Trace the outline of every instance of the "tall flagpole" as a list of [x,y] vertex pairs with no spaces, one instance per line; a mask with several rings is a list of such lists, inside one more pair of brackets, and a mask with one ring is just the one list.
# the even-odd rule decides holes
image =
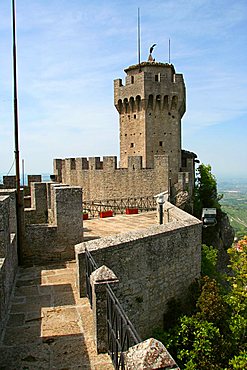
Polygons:
[[15,4],[15,0],[12,0],[12,22],[13,30],[12,28],[13,36],[13,78],[14,100],[14,125],[15,147],[15,154],[16,176],[16,181],[17,203],[16,211],[17,217],[17,246],[18,260],[20,264],[20,246],[22,239],[21,230],[22,232],[21,223],[22,218],[21,213],[22,204],[21,200],[20,183],[20,175],[19,152],[19,144],[18,111],[18,107],[17,84],[17,68],[16,45],[16,24],[15,11],[16,13]]
[[169,40],[168,51],[168,55],[169,65],[171,61],[170,62],[171,52],[170,54],[171,50],[171,48],[170,37]]
[[138,59],[139,69],[139,73],[141,70],[141,43],[140,28],[140,8],[138,8]]

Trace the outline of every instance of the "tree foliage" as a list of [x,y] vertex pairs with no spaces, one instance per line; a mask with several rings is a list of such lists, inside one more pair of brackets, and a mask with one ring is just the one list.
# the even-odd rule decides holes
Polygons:
[[219,200],[223,197],[217,193],[217,184],[215,176],[211,172],[211,166],[209,165],[201,164],[196,171],[196,177],[194,195],[194,214],[199,218],[201,217],[202,209],[205,208],[215,208],[220,209]]
[[211,246],[208,246],[204,244],[202,246],[202,250],[201,271],[203,276],[207,275],[208,276],[212,278],[216,278],[218,275],[217,268],[216,270],[217,260],[218,250]]
[[156,337],[161,340],[177,361],[181,368],[188,370],[206,370],[210,369],[221,370],[238,370],[247,369],[247,342],[246,338],[247,330],[247,236],[236,245],[229,249],[231,274],[225,278],[224,286],[228,282],[227,289],[223,289],[219,282],[215,278],[215,269],[217,254],[213,247],[203,246],[203,254],[204,274],[207,273],[202,279],[201,284],[201,292],[196,305],[196,310],[193,314],[180,316],[173,327],[168,330],[156,333]]

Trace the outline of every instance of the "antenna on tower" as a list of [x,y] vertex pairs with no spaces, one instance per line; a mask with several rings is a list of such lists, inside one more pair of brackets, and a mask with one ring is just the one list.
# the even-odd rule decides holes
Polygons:
[[139,69],[139,73],[141,70],[141,43],[140,28],[140,9],[138,6],[138,59]]
[[169,39],[168,52],[168,60],[170,65],[170,58],[171,54],[170,56],[171,52],[171,48],[170,37]]

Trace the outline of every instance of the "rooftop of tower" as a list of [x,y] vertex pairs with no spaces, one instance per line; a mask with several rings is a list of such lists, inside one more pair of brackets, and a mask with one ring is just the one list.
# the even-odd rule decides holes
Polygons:
[[175,68],[173,64],[167,63],[158,62],[154,61],[150,62],[148,61],[144,61],[146,62],[141,62],[141,64],[138,64],[132,65],[125,69],[124,70],[127,74],[129,71],[136,70],[134,69],[150,66],[160,67],[171,68],[173,73],[175,74]]

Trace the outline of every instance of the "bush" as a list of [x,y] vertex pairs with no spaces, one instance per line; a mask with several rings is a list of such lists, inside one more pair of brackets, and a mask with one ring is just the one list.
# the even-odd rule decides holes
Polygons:
[[247,327],[247,236],[230,249],[229,248],[231,275],[226,278],[229,284],[227,293],[222,289],[220,284],[214,279],[217,256],[217,252],[212,247],[202,246],[203,259],[202,257],[203,273],[211,276],[205,275],[202,279],[201,291],[196,305],[197,311],[189,316],[184,315],[174,321],[176,324],[165,332],[161,330],[155,333],[155,337],[162,341],[181,367],[186,370],[238,370],[247,369],[247,343],[246,339]]

